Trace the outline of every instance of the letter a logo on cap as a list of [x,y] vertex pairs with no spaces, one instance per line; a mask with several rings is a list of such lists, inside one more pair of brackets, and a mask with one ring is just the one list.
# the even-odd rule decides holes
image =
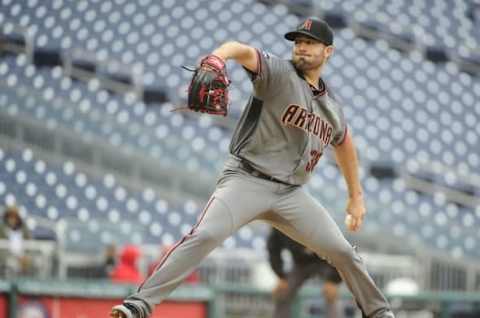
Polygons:
[[312,25],[312,21],[311,19],[307,19],[303,24],[302,28],[308,31],[310,31]]

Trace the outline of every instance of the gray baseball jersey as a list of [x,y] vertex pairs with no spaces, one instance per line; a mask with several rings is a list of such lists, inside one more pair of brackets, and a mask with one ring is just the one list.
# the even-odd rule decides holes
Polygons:
[[307,181],[324,150],[330,144],[339,145],[345,137],[346,127],[340,107],[328,93],[324,83],[320,80],[320,89],[315,93],[290,62],[259,53],[258,74],[253,76],[254,92],[234,133],[230,149],[232,155],[226,160],[225,168],[218,181],[215,190],[195,225],[164,257],[154,272],[139,288],[137,292],[125,299],[124,304],[114,307],[130,318],[145,318],[151,314],[155,306],[164,300],[195,268],[207,254],[240,228],[254,220],[263,220],[295,240],[301,243],[336,267],[364,314],[372,318],[393,318],[389,305],[366,271],[363,261],[346,239],[326,209],[309,194],[301,185]]
[[337,145],[343,141],[346,131],[346,125],[341,107],[328,91],[323,81],[319,78],[319,89],[312,91],[311,87],[296,70],[290,61],[278,58],[264,52],[259,54],[259,71],[257,75],[252,75],[254,90],[253,94],[236,127],[229,150],[234,156],[248,161],[255,169],[284,182],[295,185],[305,184],[313,172],[316,164],[329,144]]

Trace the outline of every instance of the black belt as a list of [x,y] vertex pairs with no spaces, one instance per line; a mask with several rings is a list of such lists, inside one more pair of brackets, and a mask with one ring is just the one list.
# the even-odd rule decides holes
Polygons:
[[260,171],[256,169],[249,163],[245,160],[241,160],[241,165],[243,169],[244,170],[248,173],[254,176],[262,179],[287,185],[291,186],[291,184],[285,182],[275,178]]

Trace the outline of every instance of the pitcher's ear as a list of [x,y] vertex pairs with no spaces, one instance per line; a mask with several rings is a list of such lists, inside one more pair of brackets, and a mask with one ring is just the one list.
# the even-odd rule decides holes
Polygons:
[[334,46],[332,45],[330,45],[325,48],[325,53],[326,57],[331,57],[329,56],[333,55],[334,51]]

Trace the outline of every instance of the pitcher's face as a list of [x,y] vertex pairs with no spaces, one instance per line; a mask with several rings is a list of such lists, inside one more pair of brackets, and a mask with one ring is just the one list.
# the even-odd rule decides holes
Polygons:
[[321,67],[325,63],[328,58],[333,52],[333,46],[328,46],[319,41],[309,37],[303,36],[298,36],[295,40],[292,55],[292,60],[294,64],[297,69],[303,72]]

